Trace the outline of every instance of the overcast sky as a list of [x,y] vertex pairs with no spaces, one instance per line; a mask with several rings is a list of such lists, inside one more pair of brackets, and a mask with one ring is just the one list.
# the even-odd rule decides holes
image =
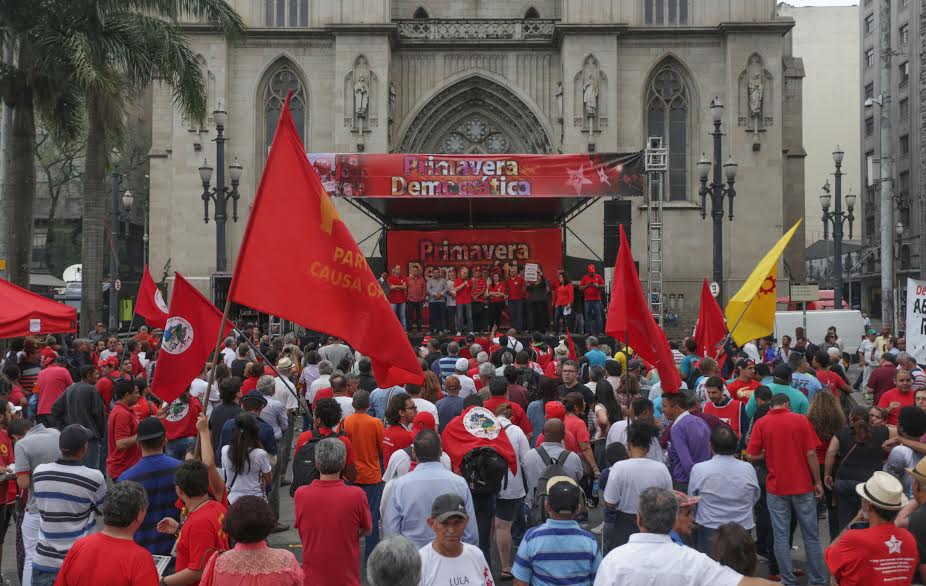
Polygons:
[[857,0],[783,0],[793,6],[839,6],[858,5],[859,1]]

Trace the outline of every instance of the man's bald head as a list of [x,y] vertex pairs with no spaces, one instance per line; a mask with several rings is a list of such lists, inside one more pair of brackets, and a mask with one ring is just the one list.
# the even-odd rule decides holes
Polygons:
[[544,442],[551,442],[555,443],[562,442],[565,436],[565,428],[562,420],[555,418],[546,420],[543,430]]

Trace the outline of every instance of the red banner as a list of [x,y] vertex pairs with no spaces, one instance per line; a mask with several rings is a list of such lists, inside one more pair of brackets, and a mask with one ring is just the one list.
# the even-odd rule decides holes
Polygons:
[[397,154],[353,154],[311,153],[307,155],[318,173],[326,190],[330,196],[383,198],[400,197],[588,197],[617,196],[630,197],[643,195],[643,153],[618,154],[604,153],[557,155],[459,155]]
[[404,275],[414,263],[422,268],[422,275],[428,269],[466,266],[471,269],[476,266],[501,269],[505,271],[512,266],[522,267],[529,262],[539,264],[545,276],[549,279],[562,267],[562,231],[556,228],[514,230],[502,229],[475,229],[430,231],[388,230],[387,244],[388,268],[400,264]]

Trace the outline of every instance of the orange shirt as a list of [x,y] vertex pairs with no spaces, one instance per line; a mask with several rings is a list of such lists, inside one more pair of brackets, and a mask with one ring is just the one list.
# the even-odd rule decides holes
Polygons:
[[382,481],[382,471],[380,465],[380,457],[382,453],[384,433],[384,425],[380,420],[365,413],[357,412],[344,419],[342,427],[351,441],[355,453],[357,474],[356,484],[376,484]]

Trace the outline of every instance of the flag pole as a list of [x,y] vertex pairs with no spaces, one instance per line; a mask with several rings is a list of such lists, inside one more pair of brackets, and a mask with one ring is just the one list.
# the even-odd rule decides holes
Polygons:
[[[132,338],[131,333],[132,328],[134,325],[135,320],[137,316],[136,312],[137,308],[137,298],[135,303],[133,305],[133,311],[132,318],[130,322],[129,331],[130,336],[129,340],[130,342]],[[125,359],[125,355],[127,350],[128,342],[124,346],[122,355],[120,358],[120,369],[122,363]]]
[[227,321],[230,310],[231,300],[231,282],[226,297],[226,301],[220,326],[211,361],[212,367],[210,370],[207,383],[208,384],[207,393],[211,391],[215,378],[215,371],[217,364],[218,357],[220,353],[220,347],[223,339],[224,327]]

